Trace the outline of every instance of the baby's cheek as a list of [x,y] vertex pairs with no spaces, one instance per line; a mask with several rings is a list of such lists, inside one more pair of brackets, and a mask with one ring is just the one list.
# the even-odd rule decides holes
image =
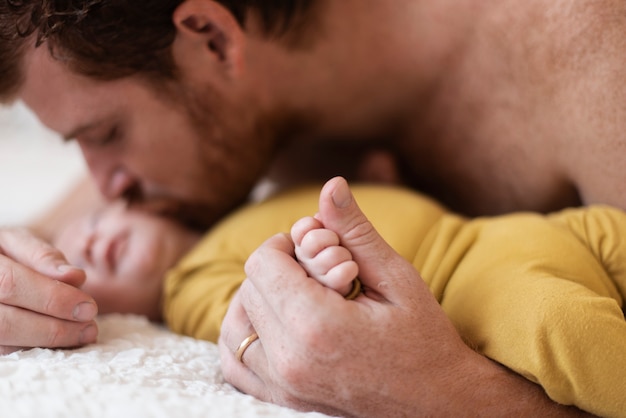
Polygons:
[[119,277],[124,279],[125,282],[136,283],[144,283],[151,280],[161,278],[165,272],[160,272],[162,263],[164,262],[163,257],[159,258],[153,248],[146,248],[143,251],[125,254],[124,258],[118,266],[118,273]]

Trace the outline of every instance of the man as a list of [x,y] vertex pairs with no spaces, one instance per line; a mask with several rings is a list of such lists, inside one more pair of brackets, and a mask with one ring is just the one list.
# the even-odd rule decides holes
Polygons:
[[[299,181],[296,174],[328,144],[385,149],[395,156],[404,180],[468,214],[490,214],[522,209],[546,211],[580,203],[604,202],[626,207],[620,150],[623,146],[622,35],[626,25],[623,1],[526,1],[450,0],[434,2],[403,0],[216,1],[208,0],[124,2],[120,1],[73,2],[69,9],[55,10],[55,3],[4,0],[1,4],[0,94],[7,101],[21,97],[48,127],[79,143],[101,192],[108,197],[124,196],[147,209],[174,214],[196,225],[207,225],[239,203],[263,173]],[[474,407],[504,415],[576,413],[549,402],[538,388],[468,350],[451,326],[428,326],[447,322],[416,274],[367,231],[369,245],[352,245],[349,232],[361,215],[352,210],[337,218],[335,227],[357,259],[363,260],[364,285],[381,293],[367,300],[381,315],[370,317],[360,314],[336,317],[348,307],[288,303],[301,289],[279,285],[277,270],[289,265],[254,263],[263,254],[290,253],[284,242],[269,241],[251,261],[249,275],[224,325],[221,342],[226,375],[239,387],[265,399],[302,408],[358,415],[419,415],[466,412]],[[3,254],[0,287],[3,346],[68,346],[95,340],[93,301],[72,286],[50,285],[49,277],[79,286],[82,272],[63,266],[63,257],[24,232],[4,231],[0,237]],[[324,331],[333,331],[333,352],[353,355],[362,362],[332,363],[333,374],[313,374],[317,364],[306,356],[323,346]],[[233,352],[252,330],[248,316],[259,333],[261,344],[252,343],[244,355],[246,367],[234,361]],[[296,322],[282,326],[272,318],[286,316]],[[286,348],[290,363],[279,361]],[[294,333],[294,323],[308,333]],[[341,166],[332,174],[344,174]]]

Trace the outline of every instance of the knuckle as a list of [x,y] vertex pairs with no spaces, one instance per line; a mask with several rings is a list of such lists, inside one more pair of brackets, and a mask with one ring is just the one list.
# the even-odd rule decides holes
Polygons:
[[357,219],[344,236],[345,239],[353,244],[353,245],[364,246],[368,245],[375,241],[377,237],[377,233],[370,221],[364,217]]
[[[48,314],[56,314],[58,309],[58,304],[56,298],[52,297],[47,297],[44,305],[42,311]],[[61,282],[55,281],[55,285],[58,286]]]
[[[316,370],[323,369],[327,359],[332,359],[333,355],[333,350],[328,348],[326,344],[322,343],[324,338],[319,338],[318,334],[314,333],[303,333],[304,337],[300,342],[301,343],[300,350],[292,350],[282,353],[280,360],[276,365],[276,372],[280,381],[284,383],[280,387],[288,387],[292,389],[295,394],[299,394],[306,393],[310,388],[312,375],[311,371]],[[319,351],[320,347],[322,351]]]
[[12,299],[16,292],[16,286],[15,273],[14,269],[10,266],[5,266],[2,268],[0,268],[0,301],[7,301]]
[[312,315],[308,321],[307,327],[302,327],[295,331],[297,335],[296,337],[308,352],[322,354],[333,350],[333,344],[330,344],[329,336],[333,333],[329,328],[328,324],[316,315]]
[[46,245],[42,245],[36,249],[33,259],[37,262],[41,262],[44,263],[48,261],[54,260],[60,257],[61,255],[60,251],[50,246]]
[[307,368],[303,366],[301,361],[298,359],[294,359],[290,357],[285,358],[277,364],[276,369],[279,379],[282,382],[281,387],[289,387],[294,392],[296,393],[307,392],[307,383],[311,376],[307,372]]
[[66,328],[64,326],[62,322],[58,321],[52,321],[47,331],[45,342],[46,340],[46,346],[51,347],[57,347],[63,345],[62,343],[67,334]]

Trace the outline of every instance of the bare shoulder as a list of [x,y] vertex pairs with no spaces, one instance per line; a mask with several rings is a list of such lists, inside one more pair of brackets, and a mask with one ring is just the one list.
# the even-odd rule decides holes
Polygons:
[[561,131],[552,133],[560,136],[560,155],[570,177],[578,189],[582,202],[586,204],[598,203],[611,204],[626,210],[626,134],[626,85],[623,81],[626,70],[626,2],[617,0],[586,0],[577,2],[565,2],[570,7],[560,11],[563,24],[561,28],[565,33],[561,49],[556,50],[557,59],[565,68],[558,84],[561,114],[555,116],[570,122],[566,124],[555,124]]

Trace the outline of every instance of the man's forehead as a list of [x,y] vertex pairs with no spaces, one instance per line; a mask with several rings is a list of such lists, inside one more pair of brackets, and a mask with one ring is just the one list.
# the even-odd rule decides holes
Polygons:
[[86,124],[106,103],[102,95],[101,83],[79,75],[73,72],[60,60],[53,58],[48,48],[44,45],[37,48],[33,48],[25,55],[25,80],[19,92],[19,97],[38,117],[42,123],[51,129],[63,135],[76,129],[80,125]]

